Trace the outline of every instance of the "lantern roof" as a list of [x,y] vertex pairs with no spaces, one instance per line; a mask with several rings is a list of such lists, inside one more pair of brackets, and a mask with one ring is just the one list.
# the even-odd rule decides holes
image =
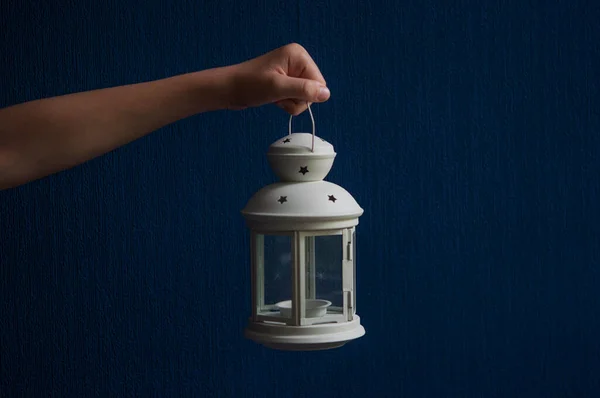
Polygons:
[[352,196],[343,188],[333,183],[325,181],[316,181],[303,183],[290,183],[282,182],[269,185],[258,191],[248,202],[242,213],[249,222],[268,223],[283,226],[287,223],[291,226],[304,222],[306,227],[343,221],[350,221],[350,226],[358,223],[357,219],[363,214],[363,210]]

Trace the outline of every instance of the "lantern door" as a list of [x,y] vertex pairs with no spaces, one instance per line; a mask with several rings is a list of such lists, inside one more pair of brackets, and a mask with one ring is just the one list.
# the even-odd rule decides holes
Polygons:
[[354,228],[340,230],[311,232],[302,232],[297,240],[303,251],[305,291],[303,299],[305,304],[301,324],[305,325],[340,322],[351,321],[354,313],[354,276],[352,235]]

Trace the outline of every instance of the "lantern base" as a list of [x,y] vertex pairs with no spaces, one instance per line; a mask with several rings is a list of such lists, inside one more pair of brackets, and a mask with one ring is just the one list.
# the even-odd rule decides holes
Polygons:
[[268,322],[250,322],[245,331],[245,337],[269,348],[290,351],[311,351],[331,349],[340,347],[350,340],[357,339],[365,334],[365,330],[360,323],[360,319],[358,315],[354,315],[353,320],[348,322],[322,324],[303,326],[290,326],[283,324]]

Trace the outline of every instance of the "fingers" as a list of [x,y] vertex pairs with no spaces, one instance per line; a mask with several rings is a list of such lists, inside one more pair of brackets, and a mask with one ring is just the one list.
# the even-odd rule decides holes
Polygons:
[[328,101],[330,92],[319,69],[309,54],[301,45],[293,43],[259,57],[236,66],[236,91],[241,99],[237,100],[245,107],[261,105],[274,102],[280,107],[292,115],[297,115],[306,110],[306,103],[316,103]]
[[330,96],[330,92],[328,88],[320,82],[312,80],[292,77],[276,74],[273,76],[277,94],[278,100],[289,99],[293,99],[302,102],[324,102],[328,100]]
[[324,102],[328,100],[330,96],[330,91],[326,86],[326,82],[318,67],[307,51],[300,45],[296,43],[292,43],[281,48],[285,59],[283,67],[285,74],[277,75],[275,84],[278,89],[281,99],[275,103],[287,112],[293,115],[297,115],[303,112],[307,109],[306,103],[313,103]]

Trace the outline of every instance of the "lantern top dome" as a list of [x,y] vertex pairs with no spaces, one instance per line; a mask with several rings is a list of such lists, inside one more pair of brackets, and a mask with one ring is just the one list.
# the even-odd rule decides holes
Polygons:
[[332,145],[321,138],[308,133],[293,133],[279,139],[270,145],[267,155],[271,167],[276,175],[284,182],[299,182],[318,181],[323,180],[331,169],[336,154]]

